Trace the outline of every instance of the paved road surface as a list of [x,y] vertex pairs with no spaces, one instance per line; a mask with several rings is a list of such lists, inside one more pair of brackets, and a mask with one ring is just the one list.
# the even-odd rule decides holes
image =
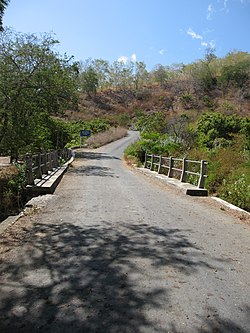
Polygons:
[[223,210],[206,203],[209,199],[189,197],[172,189],[154,182],[144,176],[125,168],[121,160],[124,147],[137,135],[131,132],[129,137],[108,145],[92,153],[81,152],[44,209],[21,219],[6,232],[2,240],[0,301],[0,332],[24,332],[149,333],[173,333],[250,332],[250,262],[249,225],[243,223]]

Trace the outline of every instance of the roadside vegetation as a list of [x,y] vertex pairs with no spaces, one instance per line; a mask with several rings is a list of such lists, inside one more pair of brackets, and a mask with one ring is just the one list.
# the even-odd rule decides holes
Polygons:
[[[94,138],[88,139],[88,144],[96,147],[127,134],[125,128],[140,130],[141,140],[129,147],[125,153],[126,159],[138,163],[143,160],[145,152],[172,156],[205,159],[209,162],[207,186],[211,194],[219,196],[245,209],[250,211],[250,118],[250,53],[234,51],[222,58],[217,58],[214,50],[208,49],[203,59],[187,65],[177,64],[170,66],[157,65],[151,71],[147,71],[145,63],[140,61],[132,62],[115,62],[111,64],[104,59],[89,59],[79,62],[66,55],[62,56],[56,50],[58,43],[54,35],[48,34],[41,35],[17,33],[9,28],[0,33],[0,155],[10,156],[13,163],[17,162],[23,154],[41,151],[79,146],[79,134],[82,129],[90,130]],[[6,210],[8,205],[20,206],[24,200],[25,176],[25,167],[17,164],[12,177],[1,176],[1,211]]]

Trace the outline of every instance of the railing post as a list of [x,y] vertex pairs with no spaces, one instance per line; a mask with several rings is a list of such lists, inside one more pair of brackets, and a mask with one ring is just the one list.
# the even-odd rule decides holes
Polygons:
[[27,156],[25,157],[26,163],[26,175],[27,185],[34,185],[34,179],[32,169],[32,156]]
[[51,155],[52,153],[52,167],[53,169],[56,168],[56,162],[55,151],[52,151]]
[[160,155],[159,162],[158,170],[158,174],[162,173],[161,172],[162,159],[162,155]]
[[147,168],[147,153],[145,153],[145,159],[144,164],[144,168]]
[[42,157],[43,155],[43,166],[44,164],[43,169],[43,173],[46,174],[47,174],[47,152],[43,152]]
[[58,150],[56,150],[55,153],[55,166],[58,167],[59,163],[58,154]]
[[152,171],[154,167],[154,154],[152,154],[151,161],[150,170]]
[[207,164],[205,160],[201,160],[200,169],[200,177],[198,183],[198,187],[200,188],[204,188],[205,186],[205,182],[206,170],[206,166]]
[[168,175],[167,175],[170,179],[172,177],[173,173],[173,168],[172,170],[174,162],[174,161],[172,157],[170,157],[169,160],[169,166]]
[[40,151],[37,156],[37,164],[38,162],[37,169],[37,175],[36,173],[37,178],[42,179],[42,170],[41,166],[42,162],[42,157]]
[[186,182],[187,174],[186,175],[187,167],[187,163],[186,158],[183,158],[182,172],[180,181],[182,182]]
[[47,153],[49,154],[48,157],[48,170],[51,171],[52,171],[53,167],[52,166],[52,156],[51,158],[52,153],[51,152]]

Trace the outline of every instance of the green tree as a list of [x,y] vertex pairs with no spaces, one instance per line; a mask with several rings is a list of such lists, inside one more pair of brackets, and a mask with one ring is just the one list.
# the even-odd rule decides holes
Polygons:
[[248,53],[244,52],[231,52],[225,58],[223,62],[221,70],[220,81],[222,85],[227,87],[230,86],[234,86],[240,88],[242,88],[248,86],[249,88],[250,78],[250,56]]
[[243,133],[247,139],[249,131],[249,121],[245,118],[240,117],[236,115],[227,116],[220,113],[209,112],[202,115],[197,124],[197,133],[199,137],[199,140],[201,144],[208,148],[212,148],[216,146],[222,146],[229,145],[234,135],[238,133]]
[[92,97],[96,95],[97,90],[98,86],[98,75],[91,63],[90,64],[86,64],[84,69],[81,72],[79,76],[79,85],[80,89],[88,94],[88,96],[92,98]]
[[71,58],[65,56],[61,57],[53,48],[59,43],[50,35],[45,35],[40,38],[33,34],[20,34],[8,29],[0,34],[0,148],[2,152],[9,152],[13,158],[17,158],[18,154],[28,150],[43,149],[48,147],[44,138],[47,130],[44,126],[44,115],[54,115],[62,112],[67,108],[76,107],[77,98],[76,92],[77,90],[76,79],[78,68]]
[[152,75],[155,81],[159,83],[162,88],[163,88],[169,76],[168,68],[158,63],[152,72]]
[[147,78],[148,74],[146,69],[146,65],[145,63],[140,61],[136,61],[135,65],[135,69],[134,78],[135,88],[138,89],[144,84]]
[[98,78],[98,86],[100,89],[107,88],[110,84],[109,74],[110,70],[109,62],[105,60],[101,59],[94,59],[93,62],[92,66],[96,73]]
[[165,133],[166,131],[167,126],[167,122],[165,114],[162,112],[157,112],[148,115],[144,114],[145,115],[140,116],[136,124],[136,129],[143,133],[147,132],[150,133]]
[[9,0],[0,0],[0,31],[3,31],[2,21],[4,12],[9,2]]

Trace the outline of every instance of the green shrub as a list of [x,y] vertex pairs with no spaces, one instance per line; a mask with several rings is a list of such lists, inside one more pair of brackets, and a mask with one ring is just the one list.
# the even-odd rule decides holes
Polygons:
[[203,104],[207,107],[211,109],[215,108],[214,107],[214,103],[209,96],[205,95],[203,98]]
[[237,206],[248,211],[250,211],[250,186],[248,181],[246,175],[242,174],[243,175],[238,175],[229,177],[228,179],[224,179],[223,182],[223,188],[220,194],[220,197]]
[[183,107],[188,110],[189,109],[191,109],[195,107],[196,105],[195,97],[190,93],[186,92],[184,93],[180,96],[180,101]]
[[132,159],[135,164],[139,165],[144,162],[145,158],[145,151],[144,151],[140,141],[136,141],[127,147],[124,152],[124,156],[126,160],[130,160]]

